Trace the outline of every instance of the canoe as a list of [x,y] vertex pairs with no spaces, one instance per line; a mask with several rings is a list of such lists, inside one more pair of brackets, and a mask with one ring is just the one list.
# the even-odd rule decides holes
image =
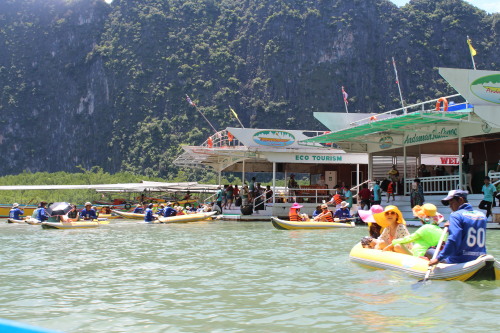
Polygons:
[[36,225],[41,225],[42,222],[34,218],[31,217],[23,221],[27,224]]
[[104,214],[100,213],[98,216],[98,218],[115,219],[122,218],[122,217],[118,215],[108,214]]
[[8,218],[6,222],[8,223],[17,224],[25,224],[25,220],[17,220],[12,218]]
[[[420,280],[424,278],[428,268],[428,261],[419,257],[393,252],[364,248],[359,243],[352,248],[349,259],[353,262],[372,269],[386,269],[401,272]],[[431,272],[429,279],[436,280],[449,280],[468,281],[491,280],[500,280],[500,263],[494,259],[492,255],[484,255],[473,261],[457,264],[437,264]]]
[[131,219],[144,220],[144,215],[146,214],[140,213],[142,214],[126,212],[116,210],[112,210],[112,212],[123,218],[127,219]]
[[213,211],[215,212],[198,213],[188,214],[176,216],[166,217],[159,217],[158,220],[162,223],[181,223],[198,222],[205,221],[209,219],[211,219],[212,216],[218,212]]
[[355,228],[355,223],[353,222],[344,223],[340,222],[320,222],[311,220],[307,221],[292,221],[282,220],[272,216],[271,220],[273,225],[276,229],[283,230],[313,229],[351,228]]
[[88,228],[92,228],[99,227],[100,223],[97,221],[81,221],[77,222],[63,222],[65,223],[57,222],[42,222],[41,224],[42,228],[47,229],[73,229]]

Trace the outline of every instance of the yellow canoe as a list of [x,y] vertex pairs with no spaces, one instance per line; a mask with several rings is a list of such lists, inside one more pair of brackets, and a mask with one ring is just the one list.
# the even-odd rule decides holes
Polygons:
[[144,220],[144,214],[141,214],[126,212],[116,210],[112,210],[112,212],[121,217],[127,219],[131,219]]
[[[421,258],[394,252],[363,248],[359,243],[352,248],[350,255],[350,260],[365,267],[376,269],[385,269],[397,271],[404,273],[419,280],[424,278],[428,268],[428,261]],[[457,280],[461,281],[484,280],[500,280],[500,263],[494,259],[492,255],[484,255],[473,261],[457,264],[437,264],[431,273],[429,279],[436,280]]]
[[213,211],[215,212],[198,213],[188,214],[176,216],[166,217],[159,217],[158,220],[162,223],[180,223],[199,222],[209,220],[217,212]]
[[343,223],[341,222],[320,222],[311,220],[307,221],[288,221],[279,219],[273,216],[271,220],[273,225],[276,229],[283,230],[313,229],[324,229],[347,228],[354,228],[355,226],[354,222]]
[[81,221],[77,222],[42,222],[41,224],[42,228],[47,229],[73,229],[92,228],[99,227],[100,223],[99,221]]

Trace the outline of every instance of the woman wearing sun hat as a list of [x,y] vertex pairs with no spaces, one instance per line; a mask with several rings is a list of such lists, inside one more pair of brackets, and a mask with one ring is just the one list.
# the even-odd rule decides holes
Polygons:
[[[382,233],[377,240],[377,249],[383,249],[392,243],[394,239],[402,238],[410,235],[405,225],[406,223],[401,212],[397,206],[389,205],[385,207],[383,212],[374,214],[373,215],[375,222],[379,225],[384,229]],[[398,252],[407,253],[401,250],[401,246],[399,245],[394,247],[394,252]],[[407,248],[411,249],[411,244],[408,244]]]
[[300,212],[300,208],[304,207],[303,206],[295,202],[290,208],[289,215],[289,220],[292,221],[301,221],[303,220],[301,215]]
[[[429,203],[419,206],[418,205],[413,208],[413,214],[418,218],[419,218],[424,225],[412,234],[403,238],[398,238],[393,240],[391,245],[390,245],[383,249],[392,251],[396,245],[401,245],[402,249],[408,254],[418,257],[423,257],[428,249],[433,246],[437,246],[442,235],[442,231],[438,224],[444,220],[443,215],[437,212],[436,206]],[[407,249],[404,245],[409,243],[413,243],[413,246],[411,250]]]
[[328,205],[325,203],[321,205],[322,212],[317,216],[313,219],[316,221],[327,222],[334,222],[334,219],[332,213],[328,208]]
[[382,230],[381,226],[376,223],[374,217],[372,216],[376,213],[380,213],[384,211],[383,207],[379,205],[374,205],[368,210],[358,210],[357,212],[362,221],[368,224],[369,229],[369,233],[371,237],[377,239],[380,235]]

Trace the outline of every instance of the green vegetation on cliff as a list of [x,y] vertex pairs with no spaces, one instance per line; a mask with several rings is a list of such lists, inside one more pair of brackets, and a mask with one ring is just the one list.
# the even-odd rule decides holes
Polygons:
[[177,168],[171,163],[181,152],[180,144],[201,144],[212,131],[197,111],[184,100],[187,93],[218,130],[237,125],[227,106],[232,105],[246,127],[323,130],[313,117],[312,112],[343,111],[343,102],[339,87],[344,86],[349,94],[350,112],[378,112],[399,106],[399,98],[390,58],[395,56],[405,99],[409,104],[455,92],[438,76],[437,67],[471,68],[470,57],[465,38],[469,34],[478,52],[476,60],[479,69],[499,70],[500,14],[490,15],[460,0],[414,0],[400,9],[387,0],[310,0],[298,1],[266,0],[114,0],[110,6],[100,0],[8,0],[0,2],[0,150],[3,157],[0,174],[15,174],[21,171],[74,172],[76,164],[89,169],[97,164],[110,173],[122,171],[166,179],[181,177],[189,180],[214,177],[207,171],[193,172]]

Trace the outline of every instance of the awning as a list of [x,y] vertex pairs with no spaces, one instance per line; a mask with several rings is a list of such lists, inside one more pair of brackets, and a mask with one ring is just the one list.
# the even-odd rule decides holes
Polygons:
[[457,123],[468,117],[471,113],[471,109],[465,109],[465,110],[449,112],[435,111],[414,112],[404,115],[390,117],[381,120],[377,120],[376,116],[372,116],[363,123],[358,125],[356,124],[352,127],[301,141],[302,144],[306,145],[309,143],[329,144],[358,139],[363,140],[363,138],[369,135],[382,133],[389,134],[400,134],[405,130],[417,128],[426,125],[441,123]]

